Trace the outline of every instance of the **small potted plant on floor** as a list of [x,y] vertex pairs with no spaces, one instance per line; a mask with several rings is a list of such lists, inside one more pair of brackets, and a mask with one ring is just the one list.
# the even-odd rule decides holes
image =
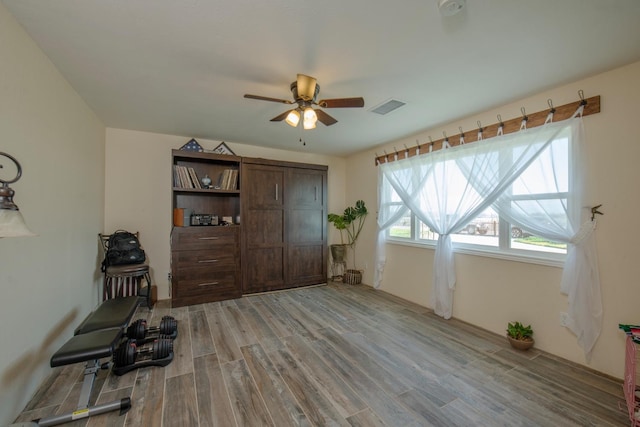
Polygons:
[[[357,284],[361,282],[362,272],[356,269],[355,262],[355,244],[364,224],[364,220],[368,213],[364,200],[357,200],[354,206],[346,208],[342,215],[332,213],[328,215],[328,220],[340,233],[341,241],[341,245],[330,245],[331,251],[334,262],[343,262],[346,249],[348,246],[354,250],[354,268],[346,270],[344,279],[346,283],[353,284]],[[346,244],[345,241],[345,232],[346,234]]]
[[512,347],[521,350],[527,350],[534,346],[534,339],[532,338],[533,332],[531,325],[525,326],[520,322],[517,321],[512,323],[510,322],[508,323],[507,332],[507,336],[510,343]]

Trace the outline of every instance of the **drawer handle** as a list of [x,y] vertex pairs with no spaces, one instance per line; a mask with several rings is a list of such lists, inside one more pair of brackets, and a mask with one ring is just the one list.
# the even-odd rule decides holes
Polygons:
[[210,286],[217,285],[220,283],[217,281],[213,282],[205,283],[198,284],[199,287]]
[[211,259],[209,260],[200,260],[197,262],[202,263],[214,263],[220,261],[217,259]]
[[200,237],[197,239],[202,240],[216,240],[220,238],[218,237]]

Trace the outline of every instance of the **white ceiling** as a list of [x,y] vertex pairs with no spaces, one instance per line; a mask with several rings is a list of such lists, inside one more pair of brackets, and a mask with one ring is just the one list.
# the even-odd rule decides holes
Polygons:
[[[396,139],[590,75],[640,60],[640,0],[468,0],[464,11],[448,19],[439,14],[436,0],[267,0],[1,0],[106,126],[328,154],[344,155]],[[365,97],[365,108],[325,110],[340,122],[328,128],[319,123],[315,130],[305,131],[268,120],[289,109],[287,105],[242,98],[247,93],[291,100],[290,84],[299,72],[316,77],[321,88],[319,98]],[[368,110],[392,98],[408,104],[384,117]]]

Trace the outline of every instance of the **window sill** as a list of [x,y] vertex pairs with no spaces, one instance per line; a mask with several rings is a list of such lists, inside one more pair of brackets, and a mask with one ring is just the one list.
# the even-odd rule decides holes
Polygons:
[[[566,257],[566,254],[558,254],[538,252],[533,252],[518,250],[511,250],[507,251],[487,246],[471,246],[471,245],[453,242],[453,247],[454,253],[492,258],[518,262],[563,268]],[[389,238],[385,242],[389,244],[435,250],[435,243],[426,243]]]

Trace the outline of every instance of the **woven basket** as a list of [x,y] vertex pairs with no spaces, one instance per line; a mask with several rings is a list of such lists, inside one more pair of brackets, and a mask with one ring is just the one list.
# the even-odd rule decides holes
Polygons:
[[344,274],[343,278],[343,282],[351,285],[360,284],[362,281],[362,272],[358,270],[351,269],[347,269]]

